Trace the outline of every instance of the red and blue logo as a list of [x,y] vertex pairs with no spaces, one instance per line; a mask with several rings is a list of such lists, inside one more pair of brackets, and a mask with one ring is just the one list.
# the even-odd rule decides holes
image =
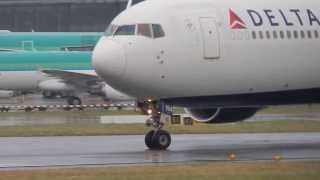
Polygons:
[[248,25],[251,27],[255,27],[270,26],[274,27],[279,26],[316,26],[320,27],[320,12],[310,9],[259,9],[261,10],[253,9],[245,9],[246,22],[233,10],[229,8],[229,21],[231,29],[247,29]]
[[229,9],[230,25],[232,29],[246,29],[246,24],[233,10]]

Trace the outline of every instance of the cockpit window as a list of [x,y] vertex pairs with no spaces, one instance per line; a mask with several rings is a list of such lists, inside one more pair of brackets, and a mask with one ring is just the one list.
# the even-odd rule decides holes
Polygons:
[[150,24],[138,24],[138,28],[137,33],[138,35],[145,36],[151,38],[152,38],[151,27],[150,29]]
[[112,36],[116,30],[117,28],[117,26],[112,24],[110,25],[109,26],[105,32],[105,36]]
[[161,25],[159,24],[143,24],[123,25],[117,25],[111,24],[107,29],[105,32],[105,36],[134,36],[132,35],[144,36],[150,38],[155,38],[153,39],[164,37],[165,35],[165,33]]
[[119,26],[114,34],[115,36],[128,35],[135,35],[135,31],[136,25],[122,25],[124,26]]
[[152,26],[153,34],[154,38],[160,38],[165,36],[165,34],[161,26],[162,25],[156,24],[152,24]]

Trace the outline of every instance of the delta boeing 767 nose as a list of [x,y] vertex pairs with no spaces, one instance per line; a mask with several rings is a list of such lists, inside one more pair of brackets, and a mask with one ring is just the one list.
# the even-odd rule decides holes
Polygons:
[[95,69],[101,76],[106,77],[111,81],[114,82],[120,81],[124,75],[126,67],[126,59],[124,50],[122,46],[118,43],[109,39],[106,37],[102,37],[96,46],[92,57],[93,61],[93,65]]

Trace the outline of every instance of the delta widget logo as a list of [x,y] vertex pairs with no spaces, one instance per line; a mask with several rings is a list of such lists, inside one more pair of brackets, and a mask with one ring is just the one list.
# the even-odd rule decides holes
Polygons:
[[230,25],[232,29],[247,29],[246,24],[232,9],[229,9]]
[[320,12],[316,10],[310,9],[298,9],[300,8],[292,9],[246,9],[245,11],[248,16],[247,17],[246,22],[234,11],[230,7],[229,12],[229,21],[231,29],[247,29],[249,22],[251,27],[260,27],[267,26],[274,27],[285,26],[290,27],[299,26],[303,27],[304,26],[314,27],[318,28],[320,25]]

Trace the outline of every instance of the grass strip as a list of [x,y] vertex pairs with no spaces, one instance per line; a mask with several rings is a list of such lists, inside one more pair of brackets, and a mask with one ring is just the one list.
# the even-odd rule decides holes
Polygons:
[[48,111],[42,112],[0,112],[0,117],[71,117],[75,118],[80,117],[86,117],[105,116],[125,115],[140,115],[142,114],[138,112],[140,111],[119,110],[107,111],[108,110],[102,111],[104,110],[96,111],[93,110],[89,111],[80,111],[74,110],[76,111],[62,111],[52,112]]
[[320,112],[320,105],[291,105],[287,106],[271,106],[261,110],[259,113],[264,114],[303,114],[312,113],[316,113]]
[[[137,135],[144,134],[151,128],[146,128],[144,124],[93,124],[68,124],[46,125],[32,125],[10,126],[6,126],[0,127],[0,137],[22,137],[45,136],[91,136],[114,135]],[[167,130],[174,134],[206,134],[229,133],[277,133],[300,132],[320,132],[320,121],[313,121],[307,120],[305,121],[272,121],[250,122],[244,122],[229,124],[199,124],[197,123],[192,126],[176,125],[166,125]]]
[[282,180],[315,180],[320,178],[320,161],[308,162],[235,162],[207,163],[179,165],[163,165],[141,166],[119,167],[83,168],[68,169],[36,170],[30,170],[0,171],[0,180],[14,179],[17,180],[62,180],[82,180],[86,179],[95,180],[157,180],[164,180],[168,179],[173,180],[210,180],[214,179],[219,180],[269,180],[273,179]]

